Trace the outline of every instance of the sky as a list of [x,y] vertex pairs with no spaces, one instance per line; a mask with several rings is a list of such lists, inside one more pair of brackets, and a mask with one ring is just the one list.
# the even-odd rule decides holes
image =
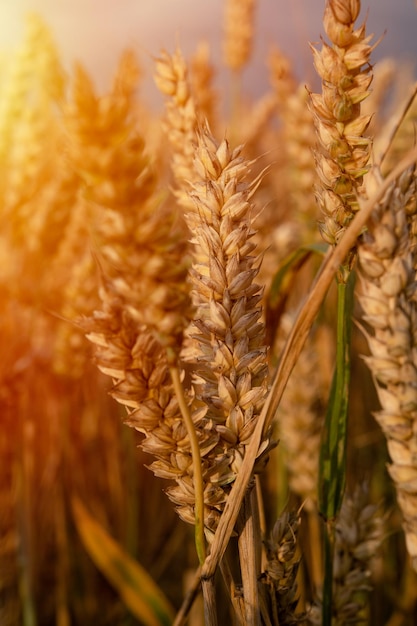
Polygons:
[[[214,61],[217,66],[221,63],[222,31],[224,0],[0,0],[0,50],[10,50],[17,45],[23,33],[24,15],[30,10],[40,14],[51,28],[65,65],[69,68],[74,60],[81,61],[94,78],[100,89],[105,89],[114,71],[118,56],[127,46],[135,49],[145,70],[144,92],[146,98],[151,101],[159,97],[151,79],[152,59],[163,47],[172,53],[178,43],[185,55],[191,54],[198,42],[204,39],[210,44]],[[323,33],[322,16],[325,0],[258,0],[256,18],[256,44],[251,63],[244,75],[244,84],[249,93],[262,93],[268,89],[265,61],[270,46],[274,43],[292,58],[299,78],[307,81],[314,73],[308,41],[317,42]],[[367,16],[367,32],[375,34],[375,40],[384,34],[383,39],[373,54],[374,62],[387,56],[396,58],[399,63],[417,66],[417,9],[414,0],[363,0],[361,16]]]

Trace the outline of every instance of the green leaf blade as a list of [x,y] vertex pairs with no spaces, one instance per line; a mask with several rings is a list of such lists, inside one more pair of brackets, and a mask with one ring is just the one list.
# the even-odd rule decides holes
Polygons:
[[354,277],[352,273],[347,283],[338,283],[337,339],[336,366],[330,392],[328,407],[326,414],[320,453],[319,470],[319,492],[318,496],[319,510],[325,520],[333,520],[337,515],[342,502],[346,477],[346,446],[349,400],[350,370],[350,341],[353,298]]

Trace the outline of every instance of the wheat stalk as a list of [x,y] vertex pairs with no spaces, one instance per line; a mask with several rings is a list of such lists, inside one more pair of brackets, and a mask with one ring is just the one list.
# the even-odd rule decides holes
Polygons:
[[[104,270],[101,291],[102,307],[82,323],[89,340],[95,344],[97,363],[101,371],[111,377],[115,383],[110,395],[128,408],[127,423],[145,434],[143,448],[158,458],[151,467],[157,475],[176,480],[179,486],[168,490],[168,494],[178,506],[180,515],[193,523],[196,517],[202,531],[202,505],[194,512],[195,497],[193,475],[201,493],[200,452],[204,452],[208,436],[211,448],[216,442],[206,428],[200,412],[196,417],[200,430],[199,448],[188,408],[191,400],[185,396],[180,383],[177,362],[182,343],[182,334],[189,317],[188,290],[185,280],[187,270],[186,247],[175,230],[169,208],[161,204],[155,192],[155,178],[144,150],[144,141],[136,132],[131,120],[131,104],[136,73],[132,56],[123,58],[111,94],[106,98],[97,98],[86,75],[79,70],[75,90],[75,100],[68,115],[73,140],[70,149],[73,161],[86,183],[86,195],[100,213],[93,230],[100,246],[98,252]],[[187,429],[183,423],[183,413],[188,418]],[[97,150],[104,142],[106,149]],[[89,140],[85,144],[85,132]]]
[[[218,444],[203,458],[203,477],[212,484],[212,496],[211,509],[204,520],[210,539],[215,530],[232,484],[238,474],[265,398],[267,389],[267,352],[263,342],[263,325],[260,320],[262,289],[254,281],[258,271],[259,258],[254,255],[253,230],[254,209],[252,197],[259,180],[249,182],[250,163],[242,157],[240,147],[232,151],[225,140],[218,145],[207,128],[199,130],[195,166],[201,181],[194,183],[191,195],[196,209],[186,215],[194,246],[193,263],[190,274],[193,300],[196,309],[195,318],[190,331],[193,347],[190,356],[195,367],[194,384],[197,402],[207,407],[206,418],[212,422],[214,431],[218,437]],[[256,571],[252,568],[252,559],[241,558],[246,618],[251,623],[258,623]],[[252,511],[249,501],[243,509],[245,518],[240,525],[244,533],[248,532]],[[247,551],[253,543],[247,539],[242,543],[242,550]],[[265,451],[269,444],[266,436],[259,451]]]

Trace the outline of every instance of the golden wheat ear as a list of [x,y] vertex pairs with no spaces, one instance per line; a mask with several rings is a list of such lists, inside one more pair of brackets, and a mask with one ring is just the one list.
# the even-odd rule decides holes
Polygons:
[[285,155],[281,166],[283,170],[281,184],[285,190],[285,206],[290,201],[291,215],[293,220],[297,227],[306,231],[303,238],[310,241],[316,226],[317,203],[312,192],[317,176],[315,167],[314,150],[316,146],[316,133],[313,121],[313,117],[309,105],[309,93],[304,83],[297,83],[290,60],[275,46],[270,52],[268,59],[270,74],[270,82],[276,96],[278,113],[281,124],[280,136],[282,139],[280,149]]
[[415,204],[416,184],[414,167],[403,173],[388,190],[382,200],[376,205],[364,239],[358,247],[361,288],[359,299],[367,326],[366,336],[371,355],[364,358],[373,375],[382,409],[374,414],[387,439],[388,451],[392,462],[388,469],[396,487],[398,503],[402,512],[407,547],[413,567],[417,572],[417,499],[415,486],[417,478],[416,447],[416,420],[415,416],[416,400],[417,372],[415,360],[415,342],[417,337],[415,290],[415,261],[410,245],[410,237],[406,209],[412,198]]
[[205,457],[205,471],[218,492],[218,504],[207,519],[207,526],[214,531],[224,502],[237,473],[267,391],[267,351],[265,345],[260,303],[262,288],[254,282],[258,271],[253,228],[254,209],[252,197],[254,183],[250,183],[250,163],[243,158],[240,149],[231,150],[226,140],[218,144],[205,126],[199,131],[195,165],[201,181],[194,183],[191,195],[196,209],[186,215],[194,246],[192,267],[190,273],[193,303],[196,309],[195,319],[190,331],[194,353],[188,352],[195,365],[194,385],[197,400],[207,406],[207,418],[212,420],[213,430],[219,437],[219,442],[215,449]]
[[254,28],[254,13],[256,5],[256,0],[227,0],[225,8],[224,31],[224,48],[223,53],[225,65],[235,72],[239,71],[245,66],[249,59],[252,51]]
[[[311,107],[320,145],[316,153],[316,167],[320,182],[317,191],[317,199],[324,218],[319,225],[324,240],[332,245],[337,244],[359,208],[358,197],[364,196],[363,178],[369,168],[371,139],[365,134],[372,116],[361,114],[361,102],[368,97],[372,76],[370,56],[374,46],[370,45],[371,36],[366,35],[365,24],[355,30],[355,23],[360,10],[360,1],[328,0],[323,22],[331,45],[323,41],[321,49],[312,48],[315,68],[322,80],[322,94],[311,94]],[[353,252],[347,260],[346,271],[354,264]]]
[[[267,394],[268,367],[261,308],[262,288],[255,282],[259,269],[260,258],[256,253],[254,219],[256,213],[253,198],[260,176],[251,179],[251,162],[243,157],[241,148],[231,149],[227,141],[217,142],[206,125],[200,129],[197,135],[195,166],[197,175],[191,194],[195,207],[186,217],[192,237],[193,251],[193,263],[190,272],[193,301],[196,311],[189,333],[194,347],[194,354],[190,353],[194,368],[193,384],[197,402],[207,407],[205,418],[211,420],[213,431],[219,438],[217,445],[203,458],[203,474],[211,488],[211,497],[205,521],[208,537],[211,542],[228,503],[231,488],[239,473]],[[259,601],[257,578],[260,573],[259,542],[253,498],[253,480],[239,512],[236,529],[238,541],[246,623],[257,623]],[[269,432],[266,432],[260,445],[256,470],[262,469],[262,461],[259,457],[270,448]],[[211,577],[205,580],[205,588],[210,589]]]
[[[143,448],[157,458],[152,468],[157,475],[177,481],[179,493],[173,489],[168,493],[176,503],[183,517],[190,521],[194,519],[193,475],[191,445],[170,374],[176,367],[182,344],[182,333],[191,316],[189,290],[186,278],[188,270],[187,243],[182,238],[169,205],[161,202],[156,175],[143,138],[138,134],[133,113],[135,67],[132,56],[123,56],[112,89],[106,97],[97,97],[87,74],[79,69],[76,75],[73,99],[69,108],[67,120],[71,133],[68,151],[73,164],[84,183],[84,195],[91,206],[92,220],[91,229],[102,272],[100,295],[101,305],[83,324],[88,338],[95,346],[95,357],[99,369],[113,380],[112,396],[127,408],[126,422],[144,434]],[[201,412],[195,417],[200,429],[199,442],[204,453],[209,435]],[[180,397],[187,408],[191,402],[192,396],[183,391]],[[216,444],[211,440],[208,447]]]
[[218,121],[217,114],[218,95],[214,87],[215,70],[211,60],[211,51],[208,42],[201,42],[198,46],[190,61],[190,81],[193,95],[196,101],[196,107],[201,119],[206,119],[210,127],[214,129]]

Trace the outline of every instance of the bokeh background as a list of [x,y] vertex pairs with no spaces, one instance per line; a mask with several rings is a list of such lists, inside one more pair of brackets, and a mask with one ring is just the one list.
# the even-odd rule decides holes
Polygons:
[[[126,46],[133,47],[141,60],[145,71],[144,96],[154,106],[162,101],[151,79],[152,56],[158,54],[162,47],[171,52],[178,43],[185,54],[195,50],[197,43],[203,39],[210,43],[214,63],[221,59],[223,0],[0,0],[0,48],[8,48],[20,39],[24,15],[29,11],[36,11],[47,21],[57,41],[64,62],[68,67],[76,59],[81,61],[96,80],[98,86],[104,88],[113,73],[117,56]],[[294,60],[295,68],[301,78],[314,79],[308,41],[317,42],[323,32],[321,20],[325,0],[259,0],[257,11],[254,57],[245,71],[245,88],[251,93],[258,95],[267,89],[266,53],[273,42]],[[362,5],[362,17],[368,20],[368,32],[375,34],[375,41],[382,35],[383,39],[373,55],[374,61],[387,56],[395,57],[404,65],[414,66],[417,55],[417,13],[413,0],[363,0]],[[221,72],[216,79],[220,85],[228,79]]]

